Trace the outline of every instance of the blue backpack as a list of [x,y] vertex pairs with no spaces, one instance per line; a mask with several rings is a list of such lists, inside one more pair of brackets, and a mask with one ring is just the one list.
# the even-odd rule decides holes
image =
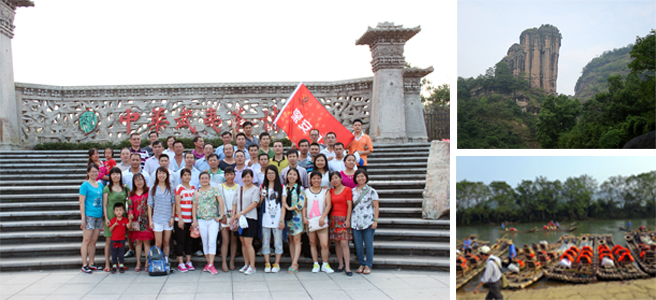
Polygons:
[[156,246],[152,246],[149,250],[148,255],[148,272],[150,276],[154,276],[169,275],[171,272],[170,264],[160,248]]

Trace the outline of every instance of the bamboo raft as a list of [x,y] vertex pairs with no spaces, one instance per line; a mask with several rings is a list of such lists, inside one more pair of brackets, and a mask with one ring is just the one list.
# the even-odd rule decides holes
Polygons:
[[625,239],[627,247],[640,267],[648,274],[652,276],[656,276],[656,259],[655,255],[656,247],[656,231],[636,230],[625,233]]
[[[571,246],[575,244],[577,238],[573,236],[564,235],[556,242],[546,246],[533,244],[531,249],[527,249],[526,244],[520,256],[523,256],[523,267],[520,263],[520,273],[515,273],[509,270],[504,273],[509,282],[508,289],[522,289],[532,284],[542,278],[544,274],[544,269],[552,267],[557,263],[560,255]],[[538,255],[531,255],[534,251]]]
[[[643,278],[650,277],[635,264],[634,259],[630,254],[628,249],[620,245],[616,245],[611,234],[595,235],[596,242],[595,255],[594,259],[600,264],[597,270],[597,275],[598,279],[607,280],[624,280],[631,279]],[[602,266],[601,261],[604,257],[613,260],[613,266]]]
[[597,263],[594,259],[594,252],[595,242],[594,235],[588,234],[581,235],[580,244],[580,249],[577,247],[570,247],[558,260],[568,256],[573,259],[570,269],[557,263],[553,268],[545,270],[545,276],[550,279],[574,283],[588,283],[597,281],[596,273],[597,269]]
[[[456,289],[460,288],[485,269],[485,261],[483,261],[479,258],[478,247],[477,249],[470,254],[465,255],[461,257],[457,257],[456,272]],[[500,238],[494,245],[490,246],[492,255],[499,257],[503,255],[508,249],[508,240],[504,238]],[[464,267],[461,261],[464,257]]]
[[575,226],[574,227],[568,228],[561,228],[563,227],[556,229],[546,229],[542,228],[541,231],[546,232],[572,232],[574,231],[579,227]]
[[519,233],[530,233],[535,232],[537,231],[537,227],[535,227],[529,230],[502,230],[498,232],[503,233],[508,233],[512,234]]

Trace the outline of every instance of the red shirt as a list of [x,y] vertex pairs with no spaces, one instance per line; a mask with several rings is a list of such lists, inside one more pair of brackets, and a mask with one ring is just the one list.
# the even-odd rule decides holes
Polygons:
[[335,189],[330,189],[330,194],[332,206],[332,210],[330,214],[332,216],[347,216],[348,208],[347,201],[352,201],[352,189],[348,187],[344,186],[343,191],[339,194],[335,194]]
[[112,233],[111,240],[116,241],[126,240],[125,239],[127,229],[127,225],[130,221],[125,217],[124,217],[120,220],[118,220],[116,216],[110,222],[110,227],[114,225],[114,224],[118,222],[118,224],[112,231]]
[[111,160],[107,160],[103,163],[106,169],[106,170],[108,174],[110,170],[117,165],[116,161],[113,159],[109,159]]

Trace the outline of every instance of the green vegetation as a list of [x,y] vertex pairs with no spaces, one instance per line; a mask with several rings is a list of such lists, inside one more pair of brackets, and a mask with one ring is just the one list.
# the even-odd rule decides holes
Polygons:
[[431,82],[424,78],[421,83],[422,83],[422,90],[429,92],[428,96],[421,95],[421,101],[423,105],[424,112],[428,113],[432,112],[436,112],[442,110],[448,110],[450,106],[450,84],[443,84],[437,87],[432,86]]
[[456,221],[458,226],[508,221],[533,222],[553,220],[582,220],[590,218],[600,219],[637,218],[653,217],[656,213],[656,170],[652,172],[629,176],[614,176],[609,178],[600,185],[590,176],[571,177],[562,182],[558,180],[550,181],[543,177],[537,177],[534,181],[524,180],[514,188],[503,181],[496,181],[486,185],[481,182],[460,181],[456,183],[457,203]]
[[606,51],[601,55],[591,60],[582,70],[582,74],[577,81],[575,88],[575,97],[579,99],[583,103],[593,98],[596,94],[608,91],[608,87],[607,78],[613,75],[621,75],[624,80],[630,72],[628,65],[632,60],[630,55],[633,45],[629,45],[622,48]]
[[547,95],[542,89],[530,89],[523,75],[515,77],[510,74],[507,64],[501,62],[476,78],[458,78],[458,148],[621,148],[631,139],[654,130],[656,126],[656,93],[655,82],[656,32],[652,30],[645,38],[638,37],[634,46],[629,50],[624,48],[614,50],[592,60],[584,70],[576,90],[595,92],[602,88],[592,84],[591,88],[582,87],[589,78],[595,78],[595,82],[609,70],[617,69],[625,60],[614,58],[623,56],[625,50],[633,60],[627,65],[630,72],[623,77],[620,73],[603,79],[607,81],[608,91],[595,93],[594,98],[581,104],[580,100],[563,95]]
[[[85,143],[77,143],[61,142],[37,144],[34,148],[34,150],[88,150],[92,148],[101,149],[109,148],[116,149],[120,149],[131,146],[130,142],[126,139],[116,143],[95,143],[91,142]],[[223,145],[223,141],[219,138],[204,138],[204,143],[211,143],[215,148]],[[182,141],[186,149],[194,149],[193,138],[178,138],[178,140]],[[281,140],[285,147],[291,147],[291,141],[286,138]],[[151,143],[146,139],[142,139],[141,146],[143,148]],[[166,140],[165,138],[159,140],[167,147]],[[275,140],[274,139],[271,143],[271,146]]]
[[529,83],[524,74],[514,77],[505,62],[499,62],[494,67],[487,70],[485,75],[480,75],[476,78],[458,78],[458,148],[538,148],[540,144],[536,142],[536,126],[538,119],[536,115],[540,109],[541,103],[545,101],[547,95],[542,89],[529,89]]

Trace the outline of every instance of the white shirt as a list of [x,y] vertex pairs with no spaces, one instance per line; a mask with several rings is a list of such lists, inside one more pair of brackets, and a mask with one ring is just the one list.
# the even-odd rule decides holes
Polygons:
[[[133,178],[134,174],[129,169],[121,173],[122,174],[123,182],[126,186],[130,187],[130,190],[133,190],[132,181],[133,183]],[[139,171],[144,177],[146,181],[145,183],[147,187],[148,186],[149,186],[150,179],[150,175],[143,170]]]
[[[192,185],[198,189],[199,187],[200,189],[200,184],[199,179],[200,171],[194,168],[192,168],[191,172],[191,176],[190,185]],[[174,174],[175,178],[175,185],[176,187],[181,184],[182,184],[181,177],[181,173],[183,168],[181,168]]]
[[175,152],[174,151],[170,149],[167,149],[163,151],[162,154],[166,154],[169,158],[171,161],[175,155]]
[[500,266],[501,262],[499,258],[491,254],[486,261],[486,268],[484,273],[480,280],[483,283],[493,283],[498,281],[501,277],[501,273]]
[[[172,171],[169,169],[167,169],[169,173],[169,179],[170,185],[172,189],[178,185],[174,184],[176,183],[176,173]],[[152,187],[154,184],[156,177],[156,173],[157,169],[150,174],[151,181],[148,184],[149,187]]]
[[160,167],[159,160],[159,159],[154,156],[147,158],[143,169],[149,174],[151,174],[155,171]]
[[334,158],[336,155],[334,151],[329,151],[327,147],[326,149],[320,151],[320,153],[325,155],[329,161],[332,156]]
[[170,162],[168,168],[168,169],[174,171],[172,172],[176,172],[185,167],[186,163],[185,164],[184,155],[180,165],[178,165],[175,159],[175,156],[170,156],[169,158]]
[[[267,228],[279,228],[279,223],[281,219],[281,207],[282,203],[276,203],[277,196],[277,192],[272,189],[268,189],[267,196],[266,196],[262,205],[263,214],[262,215],[262,227]],[[281,198],[286,195],[286,190],[287,189],[283,188]]]

